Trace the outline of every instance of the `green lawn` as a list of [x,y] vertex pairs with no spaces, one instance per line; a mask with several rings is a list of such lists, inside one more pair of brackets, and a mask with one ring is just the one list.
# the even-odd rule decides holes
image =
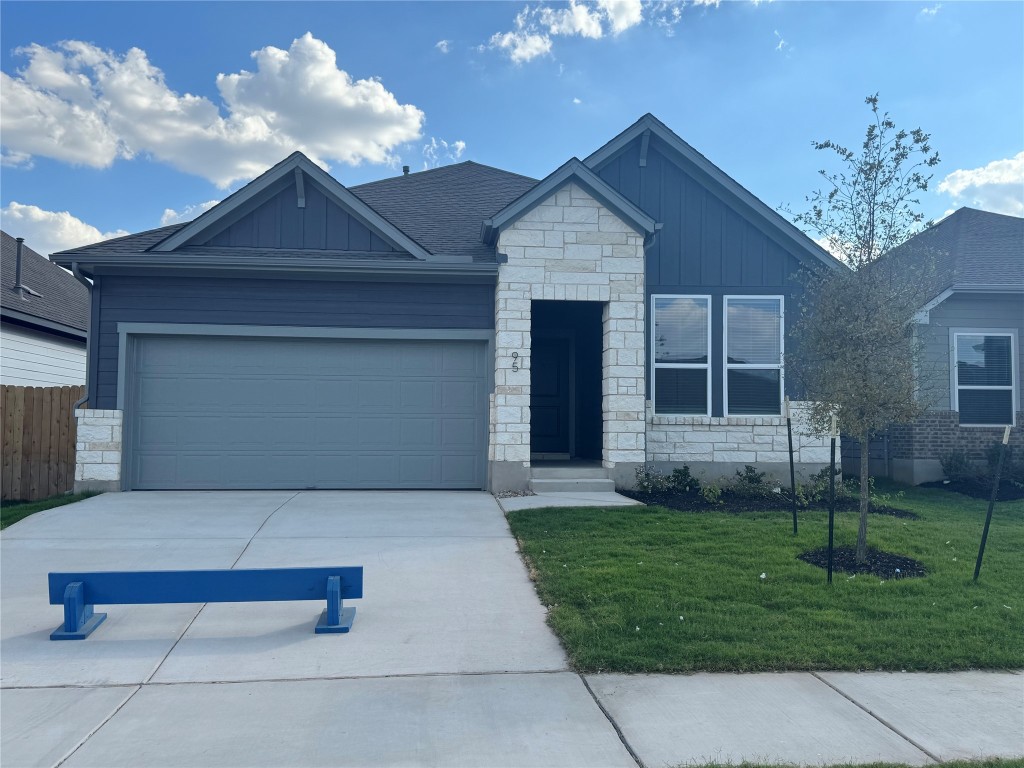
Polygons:
[[[957,760],[940,763],[945,768],[1024,768],[1024,759],[1012,758],[991,758],[974,761],[966,760]],[[764,764],[744,762],[742,763],[709,763],[699,768],[779,768],[780,764]],[[869,764],[851,764],[831,765],[826,768],[909,768],[907,764],[878,762]]]
[[42,500],[31,502],[20,502],[4,503],[0,508],[0,529],[3,529],[37,512],[72,503],[97,495],[99,492],[85,492],[77,494],[57,496]]
[[[869,544],[922,561],[930,574],[925,578],[890,581],[838,573],[829,588],[823,570],[795,559],[800,552],[823,545],[827,537],[827,512],[801,511],[799,537],[793,537],[788,512],[680,513],[657,507],[553,509],[509,513],[509,522],[535,577],[540,598],[550,608],[549,622],[560,637],[575,667],[582,671],[660,672],[786,670],[938,670],[1024,667],[1024,500],[997,505],[979,584],[971,581],[987,503],[936,489],[906,489],[906,497],[894,503],[919,513],[918,521],[871,515]],[[856,513],[837,514],[836,545],[856,543]]]

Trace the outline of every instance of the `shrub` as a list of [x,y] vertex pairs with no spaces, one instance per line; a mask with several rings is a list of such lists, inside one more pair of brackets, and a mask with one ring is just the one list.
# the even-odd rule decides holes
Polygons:
[[764,472],[759,472],[752,465],[745,465],[743,469],[736,471],[736,477],[729,487],[731,493],[741,498],[752,499],[758,499],[771,498],[780,491],[780,484]]
[[722,494],[722,489],[713,483],[702,486],[700,490],[701,497],[708,503],[714,505],[720,502]]
[[[797,485],[797,495],[798,501],[805,506],[827,503],[829,499],[830,479],[830,467],[824,467],[818,472],[810,476],[807,482]],[[835,492],[837,500],[859,496],[859,481],[855,478],[843,479],[841,474],[838,470],[836,474]],[[873,492],[873,478],[869,478],[869,487]]]
[[647,493],[654,493],[667,491],[670,487],[670,479],[663,474],[651,464],[645,464],[636,468],[635,473],[635,489],[640,492]]
[[697,478],[693,477],[688,466],[686,464],[681,468],[677,468],[673,470],[670,482],[673,489],[682,493],[700,493],[701,489],[701,483]]
[[963,449],[955,449],[940,457],[940,465],[945,476],[950,481],[960,481],[969,480],[978,477],[979,471]]

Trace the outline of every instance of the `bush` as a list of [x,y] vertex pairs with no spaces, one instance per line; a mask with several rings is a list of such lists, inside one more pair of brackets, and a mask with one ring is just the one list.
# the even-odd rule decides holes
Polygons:
[[780,491],[781,486],[775,479],[770,477],[764,472],[759,472],[752,465],[745,465],[743,469],[736,471],[736,477],[729,487],[729,491],[737,497],[747,499],[758,499],[771,498]]
[[[830,467],[825,467],[811,476],[806,483],[798,484],[797,491],[798,502],[806,506],[817,504],[824,504],[828,502],[830,489]],[[859,496],[859,479],[855,478],[844,479],[838,470],[836,474],[835,490],[836,500]],[[873,478],[869,478],[869,489],[873,492]]]
[[955,449],[939,457],[940,465],[945,476],[950,481],[962,481],[977,478],[979,474],[978,468],[968,457],[966,452],[962,449]]
[[688,466],[684,465],[683,467],[674,469],[670,481],[671,485],[676,492],[687,493],[701,493],[701,483],[697,478],[693,477]]
[[640,492],[647,493],[651,493],[664,492],[670,489],[670,480],[656,468],[653,465],[645,464],[636,468],[635,473],[635,489]]
[[712,483],[703,486],[700,490],[701,497],[708,503],[714,505],[720,502],[722,494],[722,489],[718,486]]

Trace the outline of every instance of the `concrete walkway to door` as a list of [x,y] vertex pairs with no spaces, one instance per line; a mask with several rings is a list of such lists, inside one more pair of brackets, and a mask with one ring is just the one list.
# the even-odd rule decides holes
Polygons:
[[[0,652],[0,759],[8,766],[634,766],[749,759],[819,764],[884,760],[923,764],[957,755],[1019,754],[1022,675],[971,673],[956,675],[720,675],[664,676],[578,675],[570,671],[494,498],[475,492],[156,492],[109,494],[34,515],[2,533]],[[47,605],[46,573],[51,570],[132,570],[363,565],[366,585],[350,635],[314,635],[321,606],[309,602],[109,607],[107,621],[86,641],[50,643],[48,633],[61,622],[61,607]]]

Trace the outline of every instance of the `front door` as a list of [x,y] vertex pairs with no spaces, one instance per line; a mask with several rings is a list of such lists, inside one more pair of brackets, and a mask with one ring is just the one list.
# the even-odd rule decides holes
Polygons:
[[572,451],[571,438],[571,367],[573,346],[570,338],[536,335],[532,338],[531,363],[531,453],[539,458],[569,458]]

